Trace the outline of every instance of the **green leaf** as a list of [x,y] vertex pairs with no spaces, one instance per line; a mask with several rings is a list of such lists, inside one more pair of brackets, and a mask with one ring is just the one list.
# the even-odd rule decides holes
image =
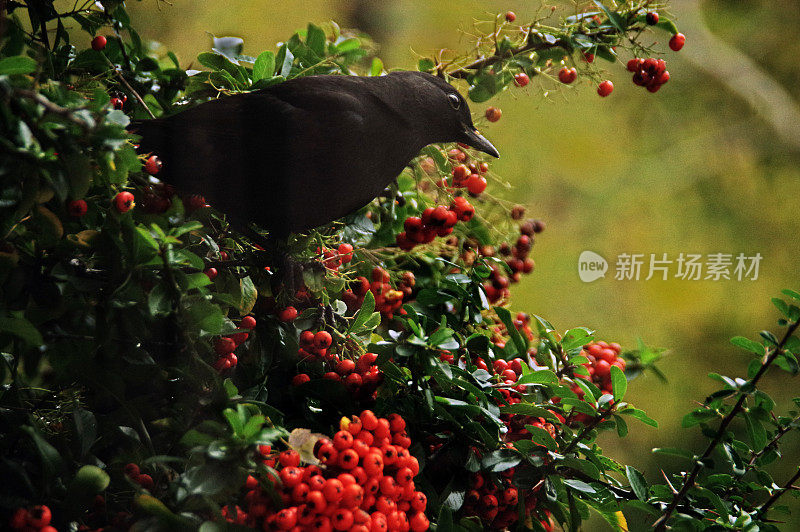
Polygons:
[[63,461],[61,455],[55,447],[54,447],[37,431],[33,427],[25,425],[20,428],[30,436],[34,443],[40,456],[42,464],[42,469],[46,478],[51,479],[60,471],[63,469]]
[[0,60],[0,75],[28,74],[34,72],[37,67],[37,62],[29,57],[20,55],[20,56],[7,57]]
[[261,80],[270,78],[274,75],[275,67],[275,54],[271,51],[264,51],[257,57],[253,67],[253,83]]
[[481,468],[496,473],[502,472],[517,466],[522,460],[522,459],[518,452],[508,449],[501,448],[485,456],[481,462]]
[[544,447],[551,451],[556,452],[558,451],[558,445],[549,432],[545,429],[531,425],[525,425],[525,427],[529,432],[531,441]]
[[306,44],[315,54],[321,58],[325,56],[325,49],[326,37],[324,31],[314,24],[308,24],[307,31]]
[[558,384],[558,378],[552,370],[538,370],[522,375],[517,382],[516,385],[527,384]]
[[642,474],[632,466],[626,466],[625,470],[627,478],[634,493],[638,499],[644,502],[648,501],[648,485],[646,480]]
[[383,73],[384,69],[384,63],[377,57],[373,59],[370,68],[369,75],[373,77],[379,76]]
[[732,337],[730,341],[733,345],[737,346],[761,356],[765,355],[765,347],[760,343],[741,336]]
[[236,435],[241,435],[244,430],[244,422],[239,412],[233,410],[233,409],[228,408],[223,411],[223,416],[227,419],[231,427]]
[[611,377],[614,400],[618,401],[622,400],[627,390],[627,379],[623,371],[617,365],[611,365]]
[[0,319],[0,333],[6,333],[17,337],[31,347],[42,345],[43,341],[41,334],[31,322],[22,317],[4,317]]
[[201,297],[184,296],[184,316],[192,327],[195,329],[200,336],[216,335],[221,333],[225,324],[225,318],[220,308],[214,304]]
[[754,451],[760,451],[766,445],[767,439],[767,434],[765,429],[759,420],[755,419],[755,417],[744,411],[742,415],[744,418],[749,439],[750,438]]
[[498,74],[493,74],[487,71],[483,71],[478,74],[469,89],[468,94],[469,98],[476,103],[481,103],[487,101],[498,93],[507,88],[513,78],[513,74],[509,71],[505,70]]
[[248,275],[240,280],[241,294],[241,301],[238,310],[240,315],[244,316],[250,313],[254,307],[258,297],[258,292],[252,280]]
[[620,412],[620,413],[624,415],[629,415],[641,421],[647,425],[658,428],[658,422],[649,417],[644,411],[639,409],[633,408],[628,408]]
[[594,2],[607,16],[612,25],[621,33],[625,33],[625,26],[624,21],[618,13],[610,11],[607,7],[605,7],[601,1],[595,0]]
[[500,412],[506,414],[519,414],[529,416],[540,417],[556,423],[560,423],[560,420],[549,410],[533,404],[520,402],[515,404],[503,406],[500,407]]
[[527,353],[528,345],[527,337],[522,336],[514,324],[514,322],[508,309],[501,307],[494,307],[495,312],[505,326],[509,335],[511,338],[516,348],[519,355],[523,356]]
[[574,479],[564,479],[563,483],[573,489],[583,493],[592,494],[596,493],[596,491],[593,487],[586,483],[582,481]]
[[665,447],[661,448],[653,448],[652,452],[656,454],[662,454],[684,458],[689,460],[693,460],[695,455],[691,452],[683,449],[670,447]]

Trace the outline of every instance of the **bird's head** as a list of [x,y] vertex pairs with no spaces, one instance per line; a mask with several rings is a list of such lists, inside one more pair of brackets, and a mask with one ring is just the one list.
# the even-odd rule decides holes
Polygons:
[[432,142],[460,142],[495,157],[500,157],[497,149],[475,129],[467,102],[455,88],[441,78],[423,72],[403,71],[391,73],[386,77],[394,77],[409,89],[402,99],[412,99],[413,111],[407,108],[405,112],[421,113],[423,116],[416,117],[425,125],[427,137],[433,138]]

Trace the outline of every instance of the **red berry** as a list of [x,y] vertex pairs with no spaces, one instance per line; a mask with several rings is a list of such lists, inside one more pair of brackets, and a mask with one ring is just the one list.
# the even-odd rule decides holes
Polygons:
[[656,12],[648,12],[645,17],[647,25],[655,25],[658,23],[659,19],[659,14]]
[[351,448],[348,448],[339,453],[338,458],[338,464],[342,469],[350,470],[358,466],[359,461],[359,457],[356,451]]
[[428,530],[430,526],[430,522],[426,516],[423,512],[418,512],[412,516],[409,520],[409,524],[411,532],[422,532]]
[[402,416],[399,414],[394,413],[389,416],[388,420],[390,424],[390,430],[393,432],[400,432],[404,431],[406,427],[406,423]]
[[311,380],[309,376],[310,375],[304,374],[306,373],[302,373],[294,376],[291,383],[294,386],[300,386]]
[[559,72],[559,79],[562,83],[566,84],[570,84],[576,80],[577,76],[577,71],[575,68],[571,68],[563,67]]
[[343,243],[339,245],[337,250],[343,263],[349,263],[353,258],[353,246],[348,243]]
[[678,33],[673,35],[669,42],[669,46],[671,50],[676,51],[680,51],[683,47],[685,43],[686,38],[682,33]]
[[80,199],[78,200],[72,200],[67,203],[67,208],[69,215],[78,218],[84,216],[88,210],[88,206],[85,200]]
[[193,195],[188,199],[187,210],[190,212],[192,212],[208,206],[204,197],[199,195]]
[[220,356],[225,356],[228,354],[233,352],[236,348],[236,343],[232,338],[228,337],[222,337],[215,340],[214,347],[215,353]]
[[297,309],[292,306],[288,306],[280,312],[278,316],[280,321],[287,323],[294,321],[297,317],[298,313]]
[[349,510],[340,508],[331,515],[331,522],[335,530],[340,531],[350,530],[354,522],[353,512]]
[[339,479],[333,478],[325,481],[322,491],[327,501],[333,503],[338,502],[342,498],[344,491],[344,484]]
[[278,459],[281,465],[285,467],[291,467],[289,466],[299,467],[301,459],[299,453],[293,449],[289,449],[280,453]]
[[378,425],[378,419],[374,413],[370,410],[363,410],[359,416],[362,424],[363,429],[367,431],[372,431],[376,429]]
[[467,182],[467,188],[469,193],[476,196],[480,194],[486,189],[487,185],[487,180],[483,177],[482,177],[474,173]]
[[129,463],[125,465],[124,470],[126,476],[131,477],[137,477],[140,473],[140,469],[137,464],[133,463]]
[[131,210],[135,205],[134,201],[134,197],[132,193],[125,191],[116,194],[113,201],[115,207],[119,213],[125,213]]
[[154,482],[151,476],[147,474],[141,474],[136,477],[133,480],[143,488],[148,490],[152,490],[154,486]]
[[514,82],[516,86],[522,87],[526,86],[530,81],[529,77],[526,73],[522,72],[517,74],[514,77]]
[[209,279],[213,281],[217,276],[218,272],[216,268],[210,267],[212,268],[207,268],[204,272],[208,277]]
[[517,18],[515,13],[511,11],[510,11],[505,14],[505,20],[510,23],[515,21],[516,19]]
[[151,175],[155,175],[159,173],[162,167],[162,163],[157,155],[152,155],[146,160],[145,167],[146,172]]
[[606,97],[612,93],[614,89],[613,83],[609,80],[604,80],[599,84],[597,92],[602,97]]
[[326,349],[331,346],[332,342],[332,337],[330,333],[326,331],[320,331],[315,334],[314,339],[314,346],[318,349]]
[[275,516],[275,525],[281,530],[291,530],[297,523],[297,510],[294,506],[289,508],[285,508],[279,511]]
[[241,320],[240,324],[240,328],[248,329],[253,330],[256,326],[256,321],[254,317],[252,316],[246,316]]
[[642,68],[643,64],[643,60],[640,58],[633,58],[627,62],[626,67],[628,71],[633,72],[637,72]]
[[104,49],[107,43],[107,38],[101,35],[97,35],[91,42],[92,49],[96,51],[100,51]]
[[585,52],[583,53],[582,54],[583,60],[588,63],[593,63],[595,56],[593,53]]
[[44,505],[38,505],[40,506],[35,506],[30,510],[28,519],[27,521],[29,525],[35,528],[42,528],[50,524],[52,517],[49,507]]
[[297,486],[302,482],[303,476],[303,472],[301,468],[294,466],[288,466],[281,469],[279,474],[281,481],[286,488],[291,489]]
[[491,106],[486,109],[485,114],[486,119],[490,122],[496,122],[500,119],[502,115],[502,111],[498,108]]

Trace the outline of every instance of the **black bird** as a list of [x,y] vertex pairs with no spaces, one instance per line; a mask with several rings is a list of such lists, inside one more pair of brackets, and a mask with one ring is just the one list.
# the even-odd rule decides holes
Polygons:
[[281,238],[329,223],[369,203],[386,188],[421,149],[430,143],[459,141],[498,158],[497,149],[475,130],[466,100],[449,84],[436,76],[418,72],[395,72],[379,77],[332,75],[299,77],[256,91],[216,99],[164,118],[134,122],[130,129],[141,136],[140,151],[156,153],[164,165],[159,177],[176,187],[180,193],[199,193],[212,206],[240,224],[253,223],[270,231],[271,236]]

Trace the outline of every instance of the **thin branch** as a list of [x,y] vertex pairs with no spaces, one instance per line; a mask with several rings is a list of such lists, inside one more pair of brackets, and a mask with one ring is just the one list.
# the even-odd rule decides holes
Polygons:
[[[692,470],[685,480],[681,488],[667,507],[662,517],[654,523],[654,532],[664,532],[669,519],[688,492],[694,485],[696,479],[703,467],[705,462],[711,455],[723,438],[729,425],[742,409],[749,394],[740,391],[738,400],[732,409],[723,419],[715,435],[701,456],[696,460]],[[790,325],[783,337],[752,379],[747,384],[748,389],[754,389],[759,381],[775,360],[783,351],[785,344],[792,336],[800,324],[800,319]]]
[[752,454],[751,458],[745,468],[751,468],[760,457],[773,447],[776,447],[779,440],[795,427],[791,425],[800,421],[800,416],[797,416],[785,425],[780,427],[772,439],[759,451]]
[[92,129],[93,125],[73,114],[78,110],[83,110],[80,108],[73,109],[62,107],[52,102],[37,92],[25,89],[14,88],[13,94],[25,98],[33,100],[44,108],[46,112],[52,114],[60,116],[79,126],[88,131]]
[[[534,38],[537,34],[531,29],[526,37],[526,43],[520,46],[511,49],[506,53],[502,55],[496,54],[476,60],[469,64],[452,71],[448,73],[448,76],[463,79],[468,77],[472,71],[480,70],[496,63],[500,62],[509,57],[528,52],[532,52],[561,47],[568,52],[573,49],[572,43],[564,39],[557,39],[552,42],[535,40]],[[615,29],[609,29],[596,32],[583,34],[589,37],[597,37],[616,33]]]
[[759,509],[757,513],[757,517],[762,517],[779,498],[790,489],[799,489],[793,485],[800,477],[800,467],[798,470],[784,485],[784,486],[774,491],[772,495]]
[[[152,119],[155,119],[156,117],[147,105],[139,94],[129,83],[124,77],[120,71],[104,54],[106,60],[120,80],[136,99]],[[125,44],[121,42],[120,44],[123,48]]]
[[590,431],[597,427],[600,423],[613,413],[613,408],[609,408],[596,417],[588,424],[581,431],[561,452],[561,454],[565,455],[576,447]]

